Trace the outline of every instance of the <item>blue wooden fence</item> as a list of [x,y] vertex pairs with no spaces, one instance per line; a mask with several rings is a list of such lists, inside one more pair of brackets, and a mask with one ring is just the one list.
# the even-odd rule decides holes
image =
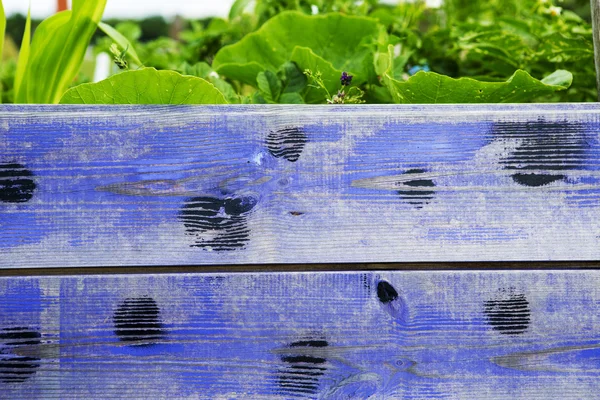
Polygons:
[[[0,108],[0,276],[0,301],[0,398],[56,399],[82,398],[199,399],[592,399],[599,391],[600,275],[579,267],[596,267],[600,254],[600,105],[553,105],[290,107],[101,107],[5,106]],[[490,261],[521,261],[525,268],[541,268],[539,261],[567,261],[571,271],[480,271]],[[312,273],[216,273],[214,268],[285,269],[287,264],[319,264]],[[371,268],[410,268],[409,262],[428,262],[429,271],[360,271]],[[463,271],[434,271],[449,265],[459,265]],[[150,274],[157,266],[173,274]],[[108,266],[125,275],[105,275]],[[195,274],[174,274],[185,266]],[[329,267],[348,272],[324,272]],[[25,276],[34,273],[64,276]]]

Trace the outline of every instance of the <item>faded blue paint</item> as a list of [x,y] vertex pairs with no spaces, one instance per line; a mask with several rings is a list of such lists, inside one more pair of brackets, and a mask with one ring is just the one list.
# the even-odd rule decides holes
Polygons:
[[[39,326],[44,335],[59,336],[60,368],[55,392],[31,398],[67,397],[104,398],[134,390],[151,397],[248,398],[266,397],[337,399],[350,397],[379,399],[390,398],[421,399],[505,398],[509,392],[517,398],[543,398],[548,389],[557,397],[572,397],[576,386],[591,398],[599,387],[597,327],[600,321],[597,309],[600,283],[594,272],[429,272],[269,274],[32,278],[5,278],[0,281],[0,328],[13,325],[14,318],[41,313],[40,302],[56,309],[55,319]],[[133,346],[118,340],[111,320],[119,303],[133,296],[150,296],[158,302],[167,333],[159,345]],[[522,293],[531,306],[531,321],[525,333],[506,336],[493,329],[483,311],[485,302],[505,293]],[[290,376],[291,358],[299,353],[326,360],[312,366],[324,368],[313,391],[302,394],[282,385]],[[1,384],[0,397],[40,393],[50,379],[48,363],[22,384]],[[405,318],[397,319],[381,306],[375,289],[382,278],[396,288],[407,311]],[[56,299],[37,292],[37,284],[49,287],[60,281],[60,297]],[[312,347],[317,353],[302,352],[307,347],[294,347],[294,342],[327,341],[328,347]],[[513,367],[500,365],[506,356],[515,363]]]
[[[361,179],[384,177],[392,175],[402,175],[412,170],[421,170],[425,173],[438,171],[443,168],[445,164],[456,164],[467,161],[473,158],[476,152],[480,150],[494,139],[489,132],[492,124],[488,122],[462,123],[425,123],[417,124],[404,121],[400,119],[386,123],[384,127],[373,134],[362,139],[352,148],[345,169],[347,174],[344,186],[340,188],[342,192],[360,195],[372,195],[381,194],[383,190],[359,188],[353,187],[352,183]],[[400,183],[397,190],[402,190]]]
[[[36,279],[2,279],[0,285],[0,398],[13,399],[20,398],[41,399],[46,398],[48,393],[44,388],[52,385],[39,385],[37,379],[37,373],[42,362],[57,362],[49,357],[42,360],[35,351],[24,355],[15,350],[14,343],[20,341],[13,335],[26,334],[28,338],[20,340],[31,343],[56,343],[58,331],[44,329],[44,319],[52,318],[51,311],[56,305],[58,299],[48,292],[44,293],[41,282]],[[9,377],[22,378],[23,382],[7,382]],[[10,375],[14,371],[18,371],[22,375]],[[52,373],[45,375],[51,379]]]
[[[251,231],[254,223],[276,221],[292,232],[295,224],[313,224],[326,232],[353,221],[336,219],[334,207],[344,202],[397,199],[398,209],[383,209],[387,219],[372,217],[372,228],[394,223],[421,229],[415,235],[441,246],[469,242],[492,243],[528,240],[534,220],[523,221],[523,226],[500,227],[478,221],[466,221],[464,210],[439,210],[445,203],[463,194],[444,187],[495,186],[517,190],[523,186],[510,177],[521,171],[518,163],[505,170],[508,156],[492,149],[505,141],[530,151],[537,143],[526,143],[533,131],[505,132],[494,127],[509,120],[521,124],[545,118],[560,120],[560,116],[582,126],[573,132],[580,140],[575,145],[576,164],[551,173],[566,177],[549,184],[562,189],[547,195],[553,202],[565,195],[568,208],[598,211],[600,189],[569,190],[574,185],[600,186],[596,173],[600,154],[598,105],[426,106],[352,107],[306,107],[298,110],[284,107],[70,107],[3,106],[0,110],[6,124],[0,131],[0,163],[20,162],[36,173],[37,192],[32,202],[19,206],[0,204],[0,249],[10,259],[9,251],[26,245],[35,250],[54,251],[46,241],[64,239],[68,247],[82,250],[101,239],[109,241],[115,236],[133,240],[141,233],[165,225],[176,225],[183,208],[193,199],[215,198],[220,200],[243,197],[257,200],[257,205],[242,224]],[[300,127],[308,140],[295,162],[274,156],[264,143],[271,132]],[[365,188],[354,185],[357,181],[394,175],[406,179],[406,172],[434,176],[409,180],[408,189],[419,188],[414,196],[402,185],[390,188]],[[327,251],[323,259],[309,260],[287,251],[286,243],[278,243],[274,262],[346,261],[342,255]],[[242,254],[218,256],[196,249],[185,263],[234,263],[244,259]],[[357,243],[374,253],[366,261],[394,261],[380,258],[381,249],[373,241],[363,237]],[[467,174],[478,156],[484,158],[491,172],[488,176]],[[506,195],[478,189],[472,195],[482,195],[481,203]],[[447,227],[451,219],[468,225],[468,229]],[[242,253],[256,240],[251,238],[234,253]],[[413,260],[421,255],[398,253],[397,258]],[[569,133],[557,141],[558,145],[569,142]],[[356,209],[357,215],[375,208],[368,204],[369,210]],[[273,226],[261,227],[270,236]],[[314,193],[322,193],[322,199],[312,198]],[[501,259],[511,259],[511,254],[503,253]],[[0,260],[0,265],[12,267],[9,262]],[[166,265],[168,260],[155,261]]]

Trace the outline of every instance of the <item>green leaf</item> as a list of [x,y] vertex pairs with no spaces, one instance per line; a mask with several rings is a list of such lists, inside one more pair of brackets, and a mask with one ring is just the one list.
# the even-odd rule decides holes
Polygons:
[[[2,1],[0,0],[0,63],[2,62],[2,58],[4,49],[4,45],[6,30],[7,21],[5,12]],[[4,90],[3,89],[1,84],[0,87],[0,91]],[[2,103],[2,96],[0,96],[0,103]]]
[[462,33],[456,39],[456,50],[459,56],[460,64],[464,69],[479,74],[486,74],[493,73],[503,77],[508,76],[521,66],[530,51],[528,47],[520,37],[498,29],[490,29],[482,30],[481,27],[476,27],[477,31],[469,31]]
[[[33,70],[34,60],[36,65],[42,64],[44,60],[41,56],[46,45],[50,46],[54,34],[63,26],[69,23],[72,13],[71,11],[65,11],[56,14],[42,22],[36,30],[30,49],[30,54],[27,61],[27,64],[18,66],[24,70],[21,84],[18,91],[15,91],[15,103],[38,103],[43,104],[51,102],[53,91],[55,85],[53,73],[57,71],[52,70],[52,65],[44,66],[44,68],[39,67],[39,73],[35,74]],[[55,59],[61,56],[55,52],[48,52],[48,56]],[[34,49],[33,55],[32,48]]]
[[558,90],[564,90],[568,89],[571,85],[573,81],[573,75],[569,71],[563,70],[558,70],[541,80],[543,84],[562,88]]
[[385,71],[382,75],[382,82],[389,91],[395,103],[406,104],[473,103],[521,103],[531,101],[541,96],[568,89],[572,84],[573,76],[570,72],[563,70],[558,70],[541,81],[534,78],[525,71],[517,70],[511,78],[504,82],[497,82],[481,81],[470,78],[462,78],[456,79],[433,72],[419,72],[406,81],[399,81],[393,78],[392,74],[394,70],[393,55],[393,46],[388,46],[387,61],[383,52],[378,54],[378,68],[380,72]]
[[26,22],[22,43],[20,48],[16,72],[15,73],[15,79],[14,88],[15,94],[19,91],[23,80],[30,55],[31,37],[31,9],[29,9],[27,17]]
[[127,38],[122,34],[114,28],[106,23],[100,22],[97,26],[120,47],[119,48],[123,50],[127,48],[127,53],[131,58],[132,61],[139,66],[142,66],[143,64],[140,59],[133,46]]
[[115,28],[117,31],[131,42],[136,42],[141,38],[143,33],[141,28],[139,24],[134,22],[126,21],[125,22],[121,22],[116,25]]
[[504,17],[498,19],[499,24],[498,25],[508,32],[519,36],[529,47],[533,48],[537,46],[539,42],[539,38],[532,32],[531,22],[526,20],[520,20],[512,18]]
[[300,94],[295,92],[290,92],[292,93],[285,93],[280,96],[279,103],[282,104],[304,104],[304,100]]
[[575,62],[584,62],[594,63],[594,47],[592,37],[584,37],[570,38],[560,33],[555,33],[544,38],[542,44],[538,49],[538,57],[544,60],[552,63]]
[[278,103],[279,97],[281,93],[282,89],[281,81],[279,79],[276,74],[268,70],[258,74],[257,79],[258,88],[263,98],[269,103]]
[[200,62],[193,65],[188,64],[190,63],[185,62],[178,68],[178,72],[182,73],[184,75],[189,75],[198,77],[204,79],[208,78],[211,73],[213,73],[213,70],[210,65],[204,62]]
[[3,6],[3,2],[0,0],[0,61],[3,54],[4,49],[4,45],[6,30],[7,21],[5,11]]
[[225,97],[229,103],[235,104],[240,103],[240,98],[233,87],[227,82],[219,77],[207,63],[201,62],[191,65],[186,62],[179,67],[177,71],[185,75],[189,75],[201,78],[206,80],[213,84]]
[[375,71],[380,77],[388,73],[393,77],[394,65],[393,67],[394,47],[395,46],[389,45],[386,52],[379,52],[375,53],[374,58],[374,65]]
[[385,87],[377,85],[368,85],[366,89],[365,95],[365,99],[366,103],[373,104],[384,104],[395,103],[388,89]]
[[[304,70],[309,70],[315,73],[320,72],[325,86],[330,94],[335,94],[340,88],[340,78],[343,71],[336,69],[332,64],[321,57],[316,55],[311,49],[304,47],[296,47],[293,52],[291,58],[297,65],[302,65]],[[306,92],[304,97],[307,104],[319,104],[325,101],[327,95],[321,88],[309,87]]]
[[268,104],[268,103],[260,93],[261,92],[256,92],[252,94],[250,98],[250,104]]
[[[382,27],[376,20],[364,17],[353,17],[336,13],[312,16],[293,11],[281,13],[268,21],[257,31],[248,35],[237,43],[223,48],[216,55],[212,66],[216,71],[230,78],[255,86],[257,74],[265,70],[276,72],[281,65],[288,61],[295,61],[302,72],[310,67],[301,60],[292,58],[296,47],[309,48],[315,56],[330,63],[334,69],[348,72],[355,76],[355,83],[360,84],[368,78],[369,71],[365,70],[365,65],[371,66],[373,49],[369,42],[378,38]],[[365,58],[371,59],[369,63],[365,64]]]
[[204,79],[211,83],[223,94],[226,99],[228,103],[235,104],[240,104],[240,96],[236,92],[234,88],[228,82],[216,77],[210,76]]
[[79,72],[91,39],[103,14],[107,0],[73,0],[72,4],[73,10],[59,13],[47,19],[40,24],[35,33],[31,45],[30,54],[21,85],[15,99],[16,103],[58,103],[60,99]]
[[185,76],[173,71],[158,71],[153,68],[145,68],[135,71],[128,71],[113,76],[101,82],[81,85],[71,89],[62,97],[60,104],[178,104],[228,104],[223,94],[210,83],[200,78],[189,76]]
[[243,14],[245,10],[252,1],[253,0],[236,0],[230,9],[229,16],[228,15],[229,20],[232,20],[239,16]]
[[282,65],[278,71],[278,75],[283,82],[283,93],[300,93],[306,88],[307,84],[307,78],[303,71],[299,69],[295,62],[287,62]]
[[386,76],[384,80],[396,103],[423,104],[458,103],[519,103],[531,101],[540,96],[567,89],[572,83],[572,75],[569,71],[559,70],[542,81],[532,78],[526,71],[518,70],[507,82],[483,82],[468,78],[455,79],[432,72],[420,72],[415,75],[405,82],[398,81]]

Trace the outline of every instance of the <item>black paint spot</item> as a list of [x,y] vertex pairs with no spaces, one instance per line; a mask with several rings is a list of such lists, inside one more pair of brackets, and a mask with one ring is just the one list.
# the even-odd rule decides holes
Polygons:
[[115,312],[113,318],[115,329],[115,333],[121,341],[128,342],[137,342],[131,344],[142,345],[150,345],[166,336],[160,314],[160,309],[155,300],[149,297],[141,297],[139,298],[129,298],[122,302]]
[[243,197],[231,199],[221,199],[206,197],[197,197],[187,201],[180,213],[179,218],[183,222],[188,234],[196,239],[191,246],[215,251],[230,251],[244,248],[250,240],[250,230],[248,226],[248,216],[250,212],[257,204],[257,199],[250,197]]
[[308,141],[308,139],[302,128],[290,128],[284,129],[274,132],[270,132],[267,138],[267,147],[272,155],[277,158],[283,158],[291,162],[295,162],[298,161]]
[[489,323],[493,329],[504,335],[516,335],[521,334],[527,331],[530,321],[531,310],[525,295],[505,292],[497,299],[485,302],[484,309],[486,315]]
[[[22,383],[32,376],[40,366],[40,359],[35,357],[27,357],[14,355],[16,349],[41,345],[41,333],[27,328],[15,328],[3,329],[0,334],[0,339],[2,342],[2,346],[0,362],[0,380],[6,383]],[[36,353],[32,350],[31,353]]]
[[[326,365],[327,359],[319,354],[311,354],[310,349],[314,349],[325,348],[329,346],[328,342],[323,339],[310,339],[293,342],[289,345],[290,353],[281,357],[282,361],[289,365],[280,371],[278,382],[280,390],[280,394],[289,396],[308,395],[314,395],[318,393],[319,385],[319,378],[324,375],[327,370]],[[308,350],[304,353],[300,352],[296,353],[292,350],[304,349]]]
[[[436,191],[426,190],[401,190],[397,192],[405,202],[409,204],[421,207],[429,203],[434,197]],[[413,188],[432,188],[436,187],[435,183],[429,179],[417,179],[409,181],[404,181],[398,184],[401,186],[405,186]],[[412,169],[405,172],[403,175],[423,174],[427,172],[425,169]]]
[[494,132],[512,139],[519,140],[523,143],[507,157],[501,160],[505,170],[520,171],[510,176],[519,185],[530,187],[542,187],[552,183],[566,180],[566,175],[561,173],[552,173],[551,171],[581,170],[585,164],[585,154],[590,146],[587,142],[583,134],[585,130],[583,124],[565,121],[559,122],[550,122],[540,119],[541,120],[522,123],[514,122],[497,123],[494,128]]
[[398,298],[398,293],[392,285],[386,281],[380,281],[377,286],[377,294],[380,302],[384,304],[388,304],[392,302]]
[[0,201],[7,203],[24,203],[31,200],[36,189],[36,185],[32,178],[35,175],[23,165],[14,163],[15,164],[0,164]]
[[552,183],[566,179],[566,175],[558,175],[538,174],[534,173],[526,174],[519,173],[511,176],[513,181],[523,186],[538,187],[545,186]]

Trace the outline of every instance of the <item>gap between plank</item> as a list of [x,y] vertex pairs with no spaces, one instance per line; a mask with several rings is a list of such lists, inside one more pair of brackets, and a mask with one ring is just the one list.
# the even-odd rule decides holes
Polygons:
[[284,264],[192,266],[164,266],[142,267],[97,267],[75,268],[40,268],[12,269],[0,270],[0,277],[55,276],[117,275],[162,274],[184,274],[245,273],[281,273],[304,272],[355,272],[378,271],[466,271],[470,272],[502,270],[523,271],[578,270],[593,270],[600,269],[600,261],[584,261],[542,262],[472,262],[450,263],[366,263],[352,264],[348,263],[340,264]]

